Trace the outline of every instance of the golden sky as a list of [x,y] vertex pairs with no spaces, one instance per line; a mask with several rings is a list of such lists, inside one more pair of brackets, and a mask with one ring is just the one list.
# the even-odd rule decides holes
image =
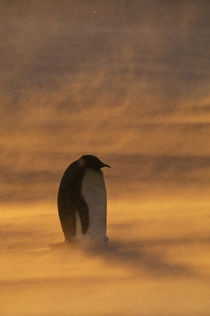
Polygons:
[[[210,152],[209,139],[210,134],[209,55],[209,11],[210,5],[208,1],[44,1],[2,1],[0,3],[1,25],[1,101],[0,105],[1,129],[0,137],[1,141],[2,201],[35,200],[53,198],[57,188],[57,182],[66,166],[82,154],[88,153],[98,155],[114,165],[112,174],[119,179],[123,172],[132,179],[139,175],[150,182],[150,177],[157,178],[163,174],[168,174],[172,181],[176,181],[175,175],[180,173],[189,178],[186,168],[193,167],[193,178],[197,178],[200,169],[205,170],[203,175],[206,181],[206,170],[210,164],[209,156]],[[43,194],[37,190],[40,183],[50,187]],[[35,195],[28,189],[27,182],[37,185]],[[128,164],[129,156],[134,162],[132,166]]]

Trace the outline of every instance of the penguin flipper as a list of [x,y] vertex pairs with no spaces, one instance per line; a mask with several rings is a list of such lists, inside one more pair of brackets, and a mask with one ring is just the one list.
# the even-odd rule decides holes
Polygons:
[[77,203],[77,210],[81,223],[82,232],[84,235],[87,231],[89,227],[89,214],[87,205],[83,199],[79,199],[79,201]]

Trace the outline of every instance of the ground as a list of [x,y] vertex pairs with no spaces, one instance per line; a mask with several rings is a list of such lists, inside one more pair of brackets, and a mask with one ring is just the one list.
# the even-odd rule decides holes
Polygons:
[[124,315],[134,316],[138,315],[161,316],[207,316],[210,312],[210,264],[209,260],[210,242],[209,226],[210,228],[209,203],[205,197],[191,198],[182,196],[169,196],[165,198],[160,196],[151,201],[147,197],[143,200],[130,200],[113,199],[109,202],[108,233],[110,240],[107,248],[95,250],[74,247],[55,250],[49,249],[49,244],[63,241],[63,236],[61,231],[56,208],[54,204],[27,204],[19,206],[5,205],[5,210],[1,225],[1,284],[0,291],[1,302],[0,306],[1,314],[5,316],[28,315],[84,315],[99,316]]

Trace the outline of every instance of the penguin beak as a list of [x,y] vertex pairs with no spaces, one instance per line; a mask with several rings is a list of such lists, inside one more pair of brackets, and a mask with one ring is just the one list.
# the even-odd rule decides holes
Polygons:
[[104,162],[101,168],[106,167],[110,168],[112,167],[107,164],[104,164]]

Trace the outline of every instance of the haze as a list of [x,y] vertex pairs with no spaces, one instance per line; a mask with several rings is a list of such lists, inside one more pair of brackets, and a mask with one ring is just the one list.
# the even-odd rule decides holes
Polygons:
[[[176,316],[207,316],[210,312],[210,267],[209,263],[210,233],[209,193],[210,189],[210,152],[209,35],[210,2],[203,0],[176,1],[156,0],[68,1],[64,0],[26,1],[0,0],[1,98],[0,108],[1,172],[1,202],[0,247],[1,251],[0,306],[1,315],[77,315]],[[63,251],[50,251],[49,244],[63,241],[56,205],[57,192],[60,179],[67,166],[84,154],[94,154],[113,167],[104,171],[108,195],[108,234],[110,241],[107,249],[92,251],[77,248]]]

